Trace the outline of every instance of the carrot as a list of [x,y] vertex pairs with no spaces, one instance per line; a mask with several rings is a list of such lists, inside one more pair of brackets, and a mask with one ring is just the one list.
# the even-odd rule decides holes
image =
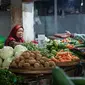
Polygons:
[[58,51],[57,56],[67,55],[69,53],[67,52],[59,52]]
[[59,60],[53,57],[50,59],[55,62],[59,62]]

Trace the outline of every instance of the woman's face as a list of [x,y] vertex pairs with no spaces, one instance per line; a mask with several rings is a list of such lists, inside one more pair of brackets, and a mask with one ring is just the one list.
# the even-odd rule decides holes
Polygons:
[[16,35],[18,38],[22,38],[23,36],[23,32],[24,32],[23,28],[19,28],[17,31]]

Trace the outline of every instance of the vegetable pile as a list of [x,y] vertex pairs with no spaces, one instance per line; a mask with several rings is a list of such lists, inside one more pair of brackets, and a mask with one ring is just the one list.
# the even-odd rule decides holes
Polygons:
[[0,84],[3,85],[22,85],[21,82],[22,81],[25,79],[20,76],[17,76],[10,71],[6,69],[0,69]]
[[26,68],[30,70],[35,69],[39,69],[48,68],[52,68],[56,66],[55,62],[53,61],[52,61],[46,57],[41,55],[42,54],[38,51],[26,51],[24,52],[19,56],[14,59],[11,64],[10,67],[15,68]]
[[13,48],[9,46],[5,46],[1,49],[0,50],[0,68],[7,68],[8,69],[10,64],[15,57],[21,55],[21,53],[22,53],[27,50],[27,48],[21,45],[16,45],[18,46],[15,46],[14,50]]
[[[67,62],[67,61],[69,62],[79,60],[78,56],[75,54],[79,52],[76,52],[70,50],[76,46],[81,45],[79,42],[70,38],[66,39],[60,40],[50,40],[46,42],[44,47],[43,48],[37,47],[39,46],[31,42],[26,42],[20,45],[15,46],[14,50],[13,48],[9,46],[5,46],[1,49],[0,50],[0,67],[3,68],[9,68],[9,66],[17,68],[26,68],[30,69],[47,68],[47,67],[50,68],[55,67],[57,61],[58,62]],[[11,66],[10,64],[11,62]]]
[[[74,55],[70,52],[68,51],[61,50],[58,52],[57,53],[55,57],[56,62],[65,62],[78,61],[80,59],[78,57]],[[53,57],[52,60],[54,59]]]
[[14,52],[14,51],[12,47],[8,46],[4,46],[1,50],[0,48],[0,68],[8,68],[14,57],[13,58]]

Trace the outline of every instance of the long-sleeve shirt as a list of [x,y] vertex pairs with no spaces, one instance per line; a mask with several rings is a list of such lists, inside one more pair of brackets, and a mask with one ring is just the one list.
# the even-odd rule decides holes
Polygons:
[[21,44],[21,42],[11,41],[9,42],[9,46],[13,47],[13,48],[17,45]]

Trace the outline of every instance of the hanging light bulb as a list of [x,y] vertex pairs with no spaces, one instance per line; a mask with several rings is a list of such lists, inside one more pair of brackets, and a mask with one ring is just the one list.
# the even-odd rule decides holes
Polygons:
[[83,0],[81,0],[81,6],[83,6]]

